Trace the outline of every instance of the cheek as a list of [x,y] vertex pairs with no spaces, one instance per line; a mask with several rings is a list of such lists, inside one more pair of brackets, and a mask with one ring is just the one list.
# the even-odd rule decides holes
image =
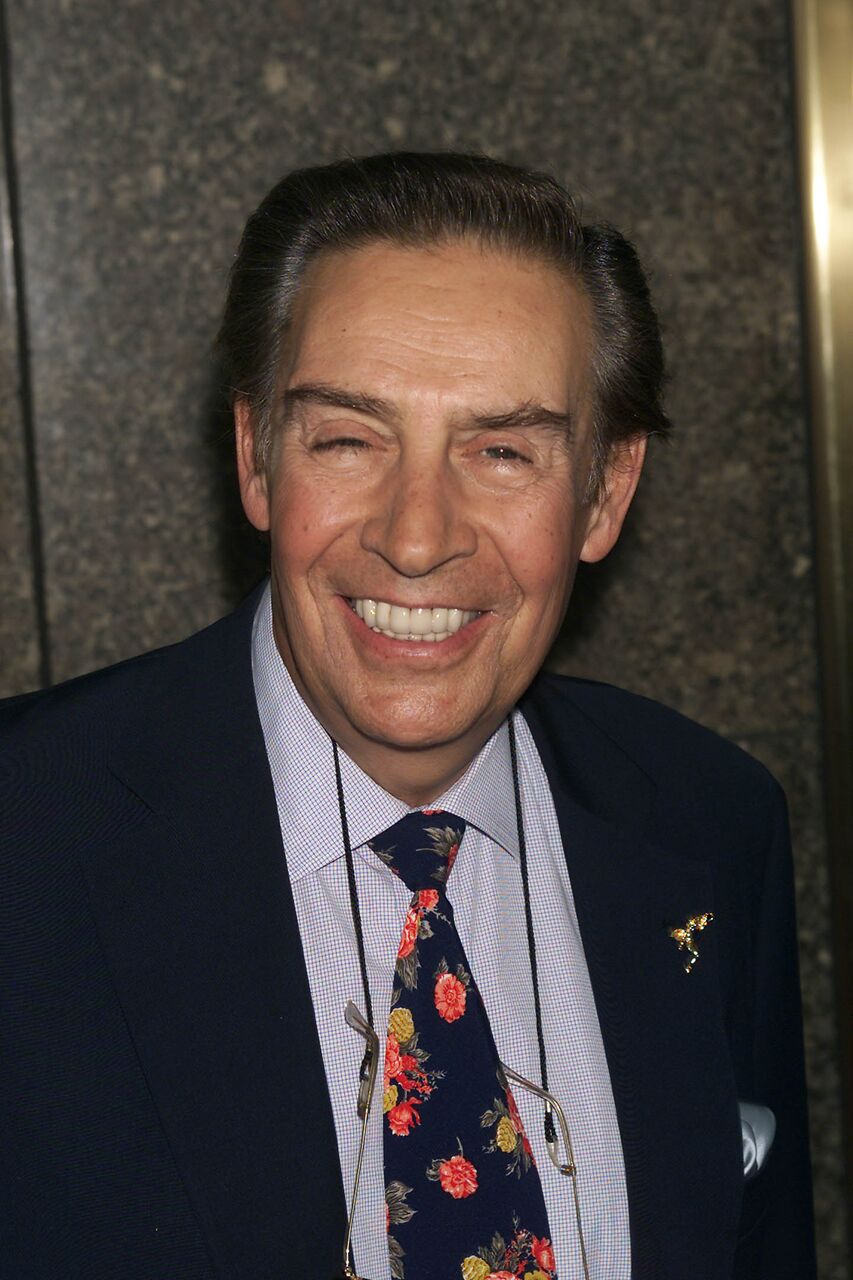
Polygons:
[[280,479],[273,496],[270,531],[274,561],[280,573],[289,578],[293,589],[298,589],[298,579],[316,563],[335,540],[344,524],[341,513],[343,506],[332,486],[319,486],[299,475],[290,476],[285,472]]
[[565,513],[553,509],[544,514],[541,510],[529,514],[515,540],[510,543],[513,573],[528,603],[541,609],[561,605],[568,586],[573,578],[577,560],[573,522]]

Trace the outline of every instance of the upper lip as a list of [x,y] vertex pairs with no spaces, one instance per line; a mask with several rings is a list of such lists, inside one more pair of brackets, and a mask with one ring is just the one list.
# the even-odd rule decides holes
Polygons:
[[438,601],[431,598],[426,601],[409,602],[403,601],[391,594],[385,594],[371,592],[363,594],[354,593],[343,597],[351,604],[358,599],[364,600],[369,599],[382,602],[393,606],[411,609],[421,608],[432,609],[437,608],[458,609],[464,612],[484,612],[488,611],[480,606],[460,603],[457,599],[449,602]]

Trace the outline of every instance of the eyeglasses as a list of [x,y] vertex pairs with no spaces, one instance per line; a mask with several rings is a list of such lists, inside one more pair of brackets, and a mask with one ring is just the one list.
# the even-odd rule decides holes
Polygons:
[[357,1104],[357,1112],[361,1122],[361,1130],[343,1252],[343,1269],[346,1280],[363,1280],[353,1268],[351,1241],[366,1142],[367,1131],[379,1061],[380,1047],[379,1038],[353,1002],[349,1000],[345,1009],[345,1022],[365,1039],[367,1047],[360,1071],[360,1080]]
[[[366,1051],[360,1068],[357,1113],[362,1124],[343,1252],[343,1271],[345,1280],[367,1280],[354,1271],[351,1242],[365,1149],[367,1132],[380,1056],[380,1039],[353,1002],[349,1000],[344,1011],[345,1022],[366,1041]],[[582,1226],[576,1164],[567,1121],[562,1107],[553,1095],[501,1063],[501,1069],[510,1080],[539,1098],[544,1104],[546,1147],[550,1159],[561,1174],[571,1179],[571,1183],[584,1280],[591,1280]],[[562,1141],[562,1148],[557,1136],[558,1132]]]

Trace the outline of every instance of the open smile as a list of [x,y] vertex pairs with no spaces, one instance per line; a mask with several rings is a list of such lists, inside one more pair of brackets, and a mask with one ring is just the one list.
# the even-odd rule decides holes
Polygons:
[[407,607],[367,598],[350,598],[348,602],[351,608],[363,622],[375,632],[395,640],[434,643],[445,641],[481,615],[479,611],[440,606]]

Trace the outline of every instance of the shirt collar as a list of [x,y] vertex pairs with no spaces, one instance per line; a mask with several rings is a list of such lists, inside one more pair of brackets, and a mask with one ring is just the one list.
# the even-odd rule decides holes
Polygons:
[[[277,649],[272,628],[271,588],[269,582],[256,610],[252,639],[252,665],[256,699],[270,764],[289,875],[293,882],[316,872],[343,854],[331,739],[302,699]],[[453,812],[517,858],[518,846],[514,794],[507,728],[504,723],[482,748],[461,777],[429,806]],[[354,851],[410,811],[409,806],[384,790],[339,749],[350,842]]]

